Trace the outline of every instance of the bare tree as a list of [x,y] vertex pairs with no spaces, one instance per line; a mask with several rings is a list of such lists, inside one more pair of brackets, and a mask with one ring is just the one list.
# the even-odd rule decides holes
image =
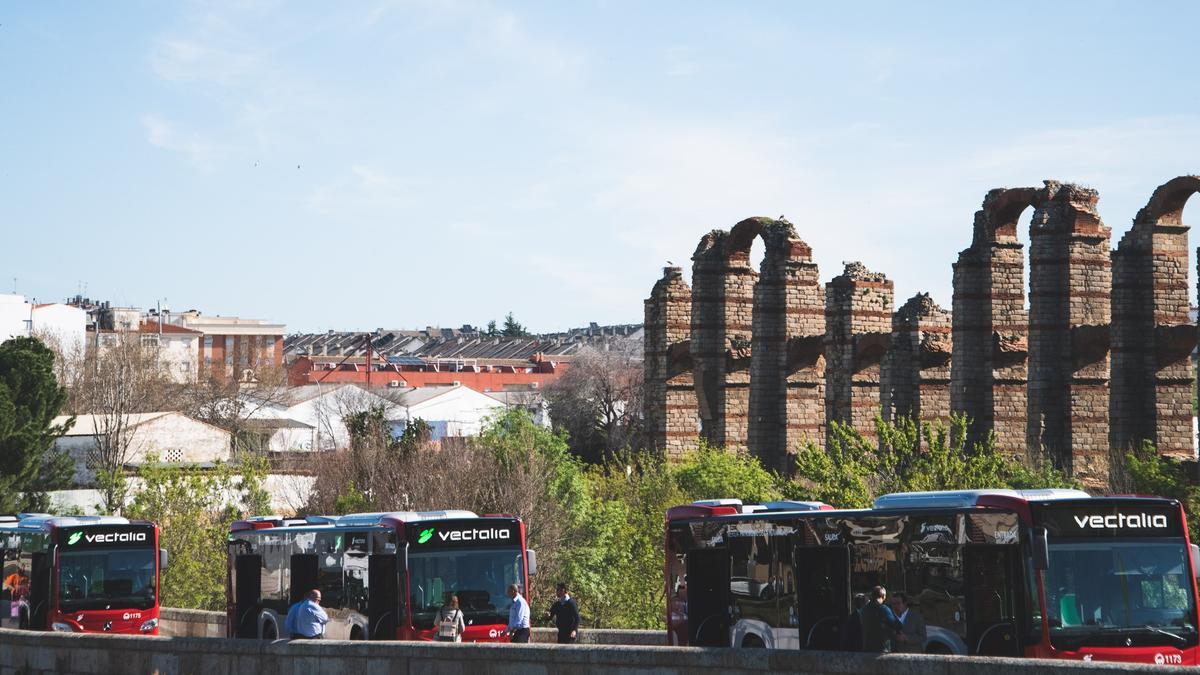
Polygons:
[[94,472],[102,497],[102,508],[111,513],[120,512],[127,495],[125,468],[129,461],[135,438],[137,414],[173,410],[178,400],[179,388],[163,367],[156,347],[144,345],[139,333],[107,333],[90,348],[63,355],[65,363],[59,374],[66,379],[68,390],[67,412],[76,415],[90,415],[94,423],[95,446],[87,458],[88,468]]
[[614,342],[606,350],[587,346],[579,352],[564,375],[547,389],[551,420],[556,428],[567,431],[572,451],[586,461],[599,464],[623,448],[638,448],[642,440],[642,423],[643,371],[640,345],[630,342]]
[[193,418],[213,425],[231,433],[238,451],[259,450],[262,444],[255,438],[254,426],[250,421],[266,409],[283,404],[286,398],[288,387],[286,368],[272,364],[261,364],[252,370],[251,376],[238,379],[219,373],[206,373],[181,387],[180,405],[183,412]]

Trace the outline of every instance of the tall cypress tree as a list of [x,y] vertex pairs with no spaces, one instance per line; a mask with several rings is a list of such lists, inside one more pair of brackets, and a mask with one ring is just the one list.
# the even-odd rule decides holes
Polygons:
[[53,372],[54,355],[42,342],[33,338],[15,338],[0,344],[0,513],[12,513],[20,511],[45,511],[49,505],[48,491],[69,486],[73,471],[73,464],[69,456],[55,450],[54,443],[69,427],[73,420],[64,425],[54,425],[53,420],[59,414],[68,393],[59,384]]

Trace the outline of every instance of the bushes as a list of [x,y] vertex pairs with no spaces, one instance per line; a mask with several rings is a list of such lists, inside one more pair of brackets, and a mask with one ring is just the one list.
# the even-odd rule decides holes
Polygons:
[[890,423],[877,418],[878,444],[872,443],[848,425],[836,422],[831,423],[827,451],[813,443],[804,444],[797,456],[796,481],[784,485],[784,492],[791,498],[818,500],[840,507],[867,508],[878,495],[894,492],[991,488],[1074,487],[1075,483],[1043,460],[1031,466],[1017,458],[1005,456],[997,450],[993,439],[970,445],[966,442],[967,418],[955,414],[948,423],[918,424],[906,417]]

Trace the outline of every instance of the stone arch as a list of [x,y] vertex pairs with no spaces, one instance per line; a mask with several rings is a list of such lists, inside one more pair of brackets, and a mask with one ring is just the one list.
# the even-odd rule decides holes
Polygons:
[[1111,446],[1119,452],[1151,439],[1162,454],[1189,458],[1193,456],[1191,402],[1195,384],[1189,356],[1196,345],[1196,326],[1190,315],[1188,227],[1183,223],[1183,209],[1191,196],[1200,191],[1200,176],[1185,175],[1172,179],[1155,190],[1113,252],[1112,350]]
[[1037,208],[1038,188],[995,188],[986,194],[980,209],[975,213],[972,245],[960,253],[953,269],[951,388],[951,409],[967,415],[972,422],[969,432],[970,441],[982,441],[994,432],[1001,447],[1012,450],[1024,448],[1027,442],[1028,324],[1023,277],[1025,255],[1016,230],[1022,214],[1031,207]]
[[[798,443],[801,432],[820,435],[820,419],[806,420],[803,414],[813,407],[800,402],[808,395],[820,397],[820,377],[813,374],[822,366],[816,360],[790,357],[805,351],[791,341],[823,333],[822,304],[816,266],[811,262],[811,250],[798,236],[793,225],[783,219],[756,217],[740,221],[728,231],[714,230],[702,238],[693,256],[692,351],[695,387],[704,437],[713,443],[729,447],[748,447],[770,466],[786,468],[788,450]],[[755,241],[761,240],[766,248],[761,267],[756,270],[749,256]]]

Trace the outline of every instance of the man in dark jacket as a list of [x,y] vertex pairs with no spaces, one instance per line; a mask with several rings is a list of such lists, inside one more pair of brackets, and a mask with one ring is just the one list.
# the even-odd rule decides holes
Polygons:
[[871,591],[870,600],[861,612],[862,628],[863,651],[880,653],[891,651],[893,640],[897,639],[903,627],[891,608],[885,603],[887,595],[886,589],[881,586],[876,586]]
[[574,599],[570,597],[565,583],[558,583],[556,590],[557,599],[546,615],[547,619],[553,617],[558,630],[558,643],[563,644],[575,643],[578,638],[578,631],[580,624],[580,614]]

